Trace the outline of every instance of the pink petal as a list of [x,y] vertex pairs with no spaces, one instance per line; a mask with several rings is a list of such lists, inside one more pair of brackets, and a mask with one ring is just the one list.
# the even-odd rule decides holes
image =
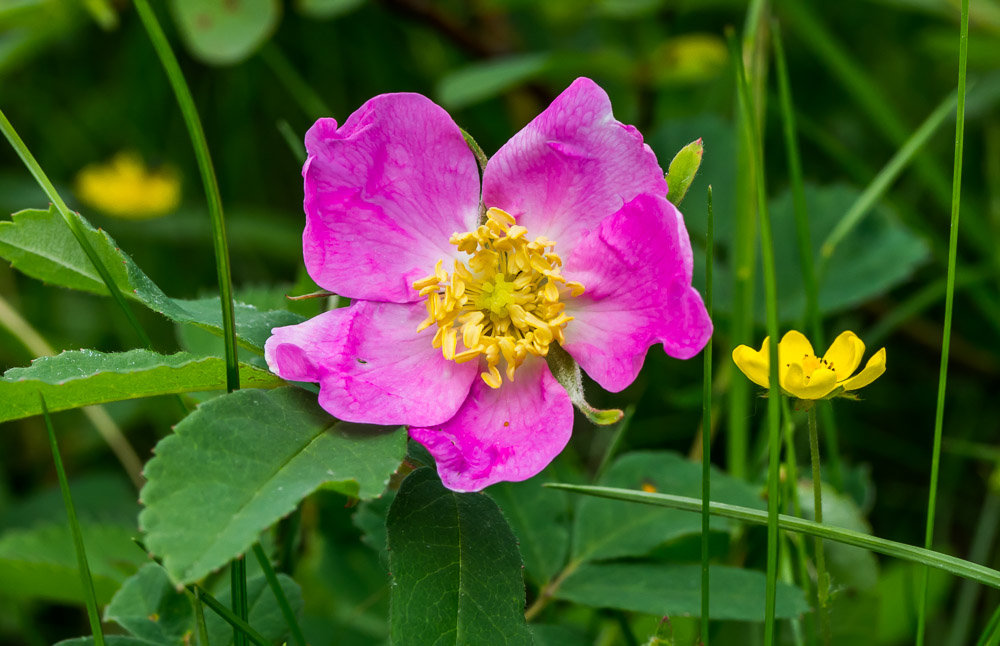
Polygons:
[[435,458],[438,472],[444,485],[454,491],[478,491],[499,481],[521,481],[536,475],[560,453],[570,438],[573,422],[573,408],[567,393],[555,380],[544,361],[536,358],[527,361],[517,370],[514,383],[505,381],[499,389],[490,388],[480,378],[474,381],[467,400],[455,416],[443,424],[427,428],[410,428],[410,436],[425,446]]
[[475,160],[451,116],[427,98],[417,94],[388,94],[374,97],[352,114],[338,130],[335,119],[319,119],[305,135],[309,154],[304,169],[306,227],[303,236],[305,264],[311,276],[321,287],[350,298],[408,303],[418,298],[410,283],[431,273],[438,259],[445,259],[445,268],[451,270],[451,259],[462,256],[448,241],[452,233],[474,229],[478,219],[479,177]]
[[320,386],[319,404],[340,420],[386,425],[405,424],[427,425],[440,423],[450,418],[458,411],[479,371],[475,362],[460,365],[443,358],[440,350],[432,347],[433,329],[415,333],[426,314],[423,304],[398,304],[357,301],[349,307],[329,311],[298,325],[275,328],[265,347],[265,357],[271,370],[283,378],[294,381],[318,382]]
[[615,121],[608,95],[590,79],[578,78],[547,108],[503,146],[488,163],[483,177],[483,199],[486,207],[498,207],[513,215],[532,237],[543,235],[557,243],[556,252],[564,254],[575,246],[578,238],[642,192],[666,196],[667,188],[663,173],[652,151],[635,128]]
[[567,300],[567,314],[575,317],[565,328],[565,348],[588,374],[607,391],[619,392],[634,380],[642,366],[647,349],[654,343],[662,343],[667,354],[682,360],[696,355],[706,344],[712,333],[712,325],[699,293],[691,287],[692,256],[689,238],[679,211],[663,197],[642,194],[586,235],[567,259],[564,274],[567,279],[581,282],[585,287],[584,295]]

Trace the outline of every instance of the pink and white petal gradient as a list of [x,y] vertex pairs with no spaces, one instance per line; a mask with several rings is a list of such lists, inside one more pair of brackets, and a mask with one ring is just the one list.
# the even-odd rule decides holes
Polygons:
[[454,416],[462,405],[479,370],[475,362],[460,364],[444,359],[440,350],[432,347],[433,329],[417,334],[416,329],[427,313],[423,304],[400,304],[357,301],[349,307],[328,311],[298,325],[276,328],[265,345],[265,357],[271,371],[288,380],[320,383],[319,403],[330,414],[342,420],[383,425],[409,424],[421,426],[439,424]]
[[624,203],[643,193],[666,195],[667,185],[655,155],[635,128],[614,120],[608,94],[589,78],[578,78],[541,113],[510,140],[490,159],[483,176],[483,200],[486,207],[498,207],[513,215],[519,224],[527,227],[530,236],[544,236],[557,243],[556,253],[564,253],[575,246],[580,236],[620,209]]
[[341,127],[330,118],[318,120],[306,134],[308,157],[303,169],[306,222],[303,238],[305,267],[320,287],[349,298],[404,303],[419,299],[410,283],[431,273],[437,261],[444,258],[446,270],[451,270],[451,259],[463,257],[448,240],[453,233],[474,230],[478,219],[479,179],[476,162],[460,131],[447,112],[420,94],[388,94],[374,97],[353,113]]
[[531,357],[517,370],[514,383],[506,382],[498,389],[489,388],[479,377],[474,381],[468,398],[456,415],[445,423],[425,428],[410,428],[410,436],[425,446],[435,458],[439,475],[445,487],[457,491],[478,491],[499,481],[521,481],[536,475],[560,453],[570,439],[573,423],[573,408],[568,395],[555,379],[543,359]]
[[712,325],[700,295],[691,285],[692,256],[689,238],[680,213],[669,201],[660,196],[640,195],[582,238],[566,261],[564,277],[584,283],[585,293],[566,302],[566,313],[576,318],[566,326],[564,347],[590,377],[608,391],[617,392],[631,384],[640,371],[648,348],[655,343],[662,343],[667,354],[685,360],[700,352],[712,334]]

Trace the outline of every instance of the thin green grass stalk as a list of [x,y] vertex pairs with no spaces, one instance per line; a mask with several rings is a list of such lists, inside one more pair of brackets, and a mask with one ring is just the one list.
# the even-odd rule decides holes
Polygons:
[[198,585],[192,585],[187,587],[196,593],[197,598],[231,626],[234,631],[234,635],[241,635],[258,646],[271,646],[270,642],[261,635],[244,620]]
[[[781,514],[778,519],[778,525],[783,530],[819,537],[825,540],[862,548],[877,553],[941,570],[950,574],[977,582],[1000,590],[1000,571],[972,562],[935,551],[870,535],[860,532]],[[651,505],[700,513],[702,506],[701,498],[695,498],[617,488],[563,483],[547,483],[543,486],[599,497],[630,502],[638,502]],[[709,511],[713,515],[756,525],[765,526],[769,523],[769,513],[761,510],[711,501]]]
[[[745,120],[744,137],[754,156],[755,186],[763,265],[768,335],[770,339],[770,362],[768,413],[768,516],[764,644],[768,646],[773,646],[776,637],[775,620],[778,548],[778,522],[780,499],[779,474],[780,444],[780,391],[778,373],[778,328],[776,275],[771,226],[766,197],[762,143],[754,120]],[[745,71],[738,55],[734,36],[730,32],[729,37],[730,49],[737,64],[738,92],[744,112],[749,115],[753,113]]]
[[253,547],[254,554],[261,567],[270,588],[275,597],[296,646],[306,646],[306,641],[298,622],[278,579],[272,564],[259,543],[255,543]]
[[189,590],[193,597],[193,602],[198,639],[199,646],[211,646],[207,630],[207,626],[204,614],[204,605],[202,601],[199,588],[195,588],[193,592]]
[[[822,538],[815,537],[815,559],[817,575],[817,610],[821,635],[824,644],[829,645],[832,638],[828,605],[829,581],[825,561],[825,552]],[[811,406],[807,412],[814,504],[814,515],[817,523],[823,524],[822,489],[821,468],[818,437],[817,418],[815,406]]]
[[[794,585],[795,576],[793,572],[792,561],[792,553],[796,551],[787,535],[782,537],[780,554],[783,555],[780,562],[779,573],[781,581],[787,583]],[[805,646],[802,627],[803,618],[794,618],[789,621],[791,628],[793,646]],[[792,536],[798,536],[793,533]]]
[[944,99],[898,150],[880,171],[828,235],[821,247],[821,257],[824,263],[832,256],[837,246],[857,225],[861,220],[884,195],[891,185],[952,113],[957,103],[958,99],[954,93]]
[[[993,552],[997,531],[1000,526],[1000,498],[991,486],[989,486],[978,518],[968,559],[973,562],[985,562]],[[969,643],[969,636],[976,607],[978,603],[981,587],[969,581],[962,581],[952,618],[951,627],[946,644],[950,646],[962,646]]]
[[[956,119],[956,130],[952,188],[951,221],[944,320],[937,402],[934,429],[934,440],[931,466],[930,485],[924,547],[930,549],[933,539],[944,413],[954,296],[961,194],[962,165],[963,159],[967,61],[968,49],[969,0],[963,0],[961,14],[960,41]],[[916,646],[923,646],[926,628],[927,594],[929,572],[925,568],[921,573],[919,589],[917,637]]]
[[1000,626],[1000,606],[998,606],[991,616],[978,641],[976,646],[996,646],[997,643],[1000,643],[1000,632],[997,631]]
[[125,315],[129,323],[143,344],[149,349],[153,349],[152,342],[139,322],[108,269],[104,264],[87,238],[79,220],[80,216],[70,210],[38,163],[3,112],[0,110],[0,129],[20,158],[62,217],[82,249],[100,276],[113,299]]
[[[704,350],[704,358],[702,416],[702,490],[701,581],[701,639],[703,646],[708,646],[710,621],[709,609],[710,595],[709,554],[710,515],[708,505],[711,494],[712,365],[712,342],[710,338]],[[714,219],[712,186],[707,189],[707,224],[705,269],[706,273],[705,302],[709,318],[713,315]]]
[[[782,413],[785,424],[784,440],[785,444],[785,476],[787,487],[786,511],[791,507],[791,515],[801,518],[803,515],[798,493],[799,477],[797,459],[794,443],[794,436],[795,424],[787,398],[782,397]],[[798,584],[806,597],[810,598],[811,580],[805,546],[802,535],[793,533],[790,538],[796,552],[798,573]],[[810,644],[816,645],[817,641],[815,632],[811,626],[812,615],[807,615],[804,619],[806,630],[810,637]]]
[[291,152],[297,163],[304,163],[307,157],[307,153],[301,137],[297,135],[289,123],[285,119],[281,119],[276,122],[276,127]]
[[263,47],[260,52],[260,57],[285,87],[289,94],[310,120],[316,120],[322,117],[332,115],[333,111],[328,105],[302,76],[281,49],[272,40]]
[[796,132],[796,126],[786,61],[779,24],[775,21],[772,25],[772,37],[779,92],[779,96],[790,183],[793,198],[795,223],[802,279],[804,285],[806,305],[805,312],[806,326],[815,345],[824,346],[819,312],[818,297],[818,286],[814,264],[808,210],[805,197],[802,168]]
[[105,642],[102,629],[93,582],[81,531],[58,446],[53,425],[43,396],[39,392],[39,397],[45,421],[54,462],[73,540],[87,613],[95,645],[104,646]]
[[[135,0],[134,4],[145,29],[162,64],[177,100],[189,133],[205,191],[211,223],[213,245],[221,303],[227,379],[227,391],[232,392],[240,388],[232,281],[228,245],[222,203],[217,180],[204,132],[194,101],[174,53],[147,0]],[[247,597],[245,564],[241,557],[232,562],[230,570],[233,608],[241,620],[246,621],[249,613]],[[247,636],[234,628],[234,646],[247,646]]]

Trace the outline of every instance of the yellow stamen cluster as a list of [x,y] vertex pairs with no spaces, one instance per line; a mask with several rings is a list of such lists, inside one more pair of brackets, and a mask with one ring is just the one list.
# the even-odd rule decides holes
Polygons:
[[529,242],[526,228],[517,224],[512,215],[493,207],[487,211],[486,222],[473,231],[453,234],[449,241],[470,256],[466,264],[456,260],[451,275],[443,269],[443,261],[438,261],[434,273],[412,284],[426,300],[428,316],[418,327],[418,332],[436,324],[438,328],[433,339],[433,347],[441,348],[444,358],[461,363],[483,356],[485,360],[484,382],[492,388],[500,388],[502,378],[498,365],[501,359],[505,360],[507,378],[513,382],[515,371],[529,355],[545,356],[552,341],[563,342],[563,329],[572,318],[564,313],[565,304],[559,299],[567,294],[575,297],[583,293],[584,285],[567,280],[559,274],[562,260],[553,250],[555,243],[541,236]]

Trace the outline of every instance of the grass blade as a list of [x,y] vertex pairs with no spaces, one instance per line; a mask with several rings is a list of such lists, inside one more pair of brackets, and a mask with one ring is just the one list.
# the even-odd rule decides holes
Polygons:
[[59,212],[82,249],[94,266],[115,302],[120,308],[141,341],[147,348],[152,349],[152,342],[125,299],[110,273],[87,238],[79,220],[80,216],[70,210],[38,163],[5,115],[0,110],[0,128],[24,164]]
[[[763,153],[762,145],[756,121],[748,118],[744,122],[744,138],[753,156],[755,187],[763,266],[768,335],[771,339],[770,347],[770,366],[768,408],[768,515],[765,617],[764,646],[773,646],[776,637],[775,618],[778,553],[778,513],[780,502],[779,478],[780,440],[780,393],[778,373],[778,326],[776,272],[771,225],[766,198]],[[735,63],[738,82],[737,88],[744,113],[748,115],[754,114],[744,67],[738,53],[735,37],[730,32],[729,41],[731,53]]]
[[[962,559],[923,548],[881,538],[855,531],[781,514],[778,519],[778,525],[782,530],[800,533],[830,541],[863,548],[877,553],[935,568],[1000,590],[1000,571]],[[695,498],[617,488],[547,482],[544,486],[611,499],[641,503],[695,512],[701,512],[703,501]],[[769,513],[755,509],[715,502],[710,502],[710,514],[756,525],[766,526],[769,521]]]
[[[709,545],[710,523],[709,503],[711,496],[711,476],[712,380],[712,343],[711,338],[704,350],[704,361],[702,407],[702,495],[701,578],[701,641],[704,646],[709,645],[709,604],[710,598],[709,575]],[[706,267],[705,303],[710,320],[713,312],[714,218],[711,184],[707,192],[707,202]]]
[[54,462],[67,515],[69,526],[73,539],[87,612],[94,640],[95,646],[104,646],[105,643],[97,606],[97,601],[83,539],[58,446],[53,425],[45,403],[44,397],[39,394]]
[[[211,223],[213,244],[222,312],[226,364],[227,390],[231,392],[240,388],[232,280],[228,244],[221,198],[216,175],[201,122],[189,88],[169,43],[147,0],[134,0],[135,7],[164,69],[175,95],[188,130],[204,186]],[[247,600],[245,562],[239,557],[231,565],[232,604],[240,619],[246,621],[249,611]],[[234,629],[234,646],[247,646],[246,637]]]
[[[953,172],[951,210],[951,221],[942,345],[934,429],[934,434],[924,547],[930,549],[933,539],[943,426],[943,420],[946,390],[957,260],[957,247],[959,224],[964,136],[966,86],[966,74],[968,47],[969,0],[963,0],[961,16],[955,146]],[[925,567],[921,574],[919,588],[917,639],[917,646],[923,646],[926,626],[927,594],[929,573]]]
[[293,640],[297,646],[306,646],[306,641],[298,622],[278,579],[272,564],[259,543],[254,543],[253,552],[261,567],[269,586],[277,601],[282,614],[291,633]]

